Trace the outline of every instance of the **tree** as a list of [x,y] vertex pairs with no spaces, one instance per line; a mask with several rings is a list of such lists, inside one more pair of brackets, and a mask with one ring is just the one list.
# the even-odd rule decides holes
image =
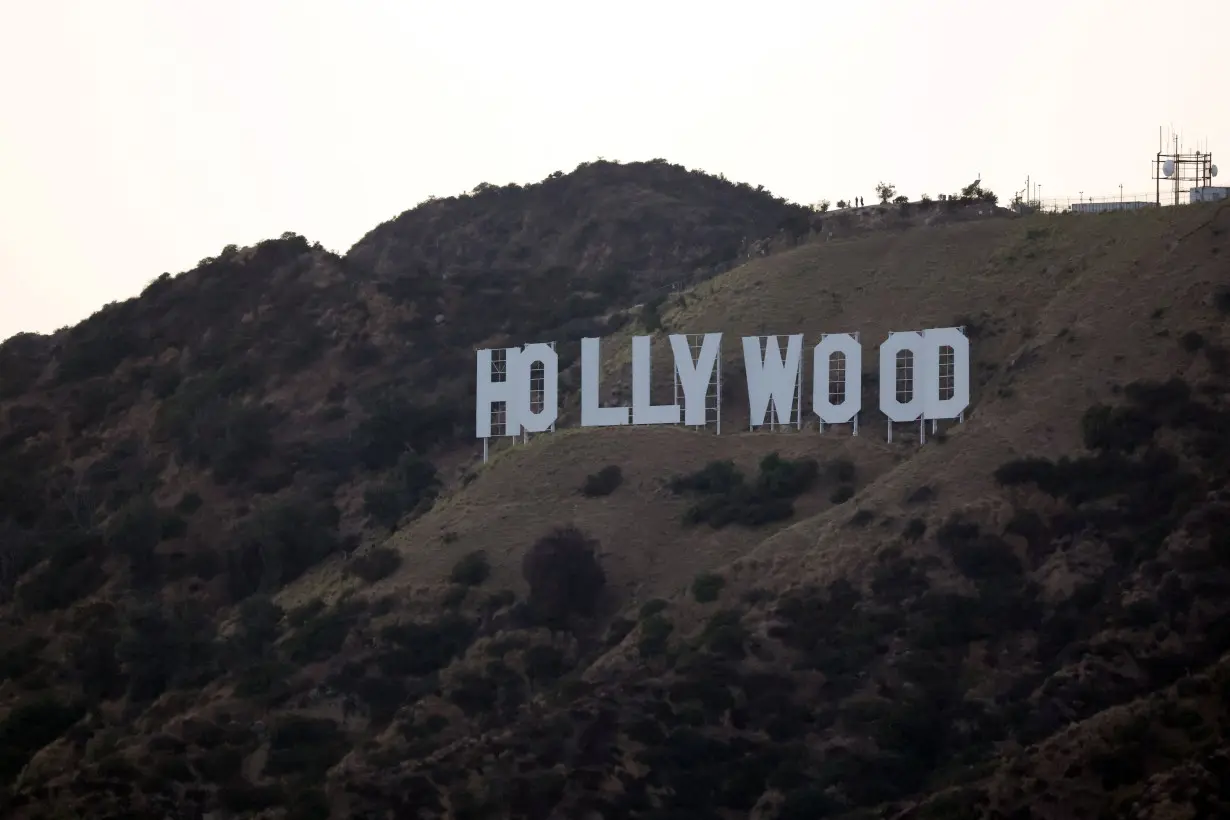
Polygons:
[[523,576],[530,588],[528,602],[531,608],[547,622],[558,623],[575,614],[591,615],[607,579],[596,555],[596,542],[574,526],[565,526],[553,530],[538,540],[531,548],[523,560],[522,568]]
[[830,201],[826,199],[822,199],[815,204],[815,209],[822,213],[824,213],[828,211],[831,205]]
[[993,205],[998,203],[998,199],[997,195],[976,183],[965,187],[961,192],[961,199],[969,201],[969,200],[987,202]]
[[880,200],[881,204],[887,204],[896,194],[896,189],[894,185],[881,182],[875,188],[876,193]]

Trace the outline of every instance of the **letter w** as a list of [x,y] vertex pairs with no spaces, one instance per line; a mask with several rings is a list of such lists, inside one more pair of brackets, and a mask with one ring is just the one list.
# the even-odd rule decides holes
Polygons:
[[778,422],[790,424],[796,391],[799,383],[803,338],[802,334],[789,336],[786,355],[783,361],[777,336],[767,336],[763,359],[760,350],[760,337],[743,337],[743,344],[751,426],[755,428],[768,423],[768,409],[771,400]]

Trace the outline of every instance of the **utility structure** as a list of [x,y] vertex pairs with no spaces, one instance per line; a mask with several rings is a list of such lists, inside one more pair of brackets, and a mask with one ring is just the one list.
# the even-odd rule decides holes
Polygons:
[[1183,183],[1192,183],[1194,189],[1212,189],[1212,181],[1218,172],[1210,152],[1181,153],[1179,146],[1179,134],[1173,134],[1173,152],[1163,152],[1162,130],[1159,125],[1159,150],[1154,158],[1153,179],[1155,180],[1157,205],[1161,206],[1162,180],[1172,183],[1174,205],[1180,204],[1180,195],[1187,192],[1183,187]]

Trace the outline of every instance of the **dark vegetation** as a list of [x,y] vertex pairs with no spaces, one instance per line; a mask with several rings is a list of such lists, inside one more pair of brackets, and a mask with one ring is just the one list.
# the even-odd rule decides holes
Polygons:
[[586,477],[581,489],[582,495],[593,498],[610,495],[619,487],[623,479],[622,470],[616,465],[608,465],[597,472]]
[[529,604],[534,614],[548,623],[557,624],[565,622],[572,615],[592,616],[601,602],[601,594],[606,582],[606,576],[597,556],[597,543],[575,527],[565,526],[556,529],[539,539],[526,554],[523,563],[523,574],[530,588]]
[[[631,635],[642,670],[616,692],[569,694],[570,716],[587,745],[569,748],[547,717],[493,747],[516,756],[518,771],[491,775],[502,789],[537,797],[508,806],[509,816],[530,817],[563,806],[615,816],[696,817],[748,811],[771,789],[785,795],[773,817],[856,817],[924,795],[917,817],[982,817],[994,784],[985,778],[996,766],[1023,765],[996,758],[995,745],[1009,739],[1031,745],[1110,707],[1147,698],[1112,720],[1109,737],[1079,753],[1065,777],[1092,771],[1097,787],[1116,792],[1108,817],[1140,800],[1144,778],[1187,760],[1199,776],[1184,789],[1182,798],[1208,810],[1226,803],[1215,772],[1230,770],[1220,756],[1227,716],[1218,692],[1230,692],[1230,667],[1217,661],[1230,647],[1230,632],[1220,625],[1230,612],[1230,555],[1225,549],[1230,502],[1225,492],[1227,419],[1217,391],[1188,388],[1179,381],[1130,385],[1123,404],[1091,407],[1083,422],[1088,450],[1059,460],[1025,459],[1002,465],[995,476],[1016,494],[1017,512],[1001,531],[966,515],[950,515],[930,530],[920,517],[906,523],[907,539],[929,547],[907,556],[898,548],[882,552],[862,586],[846,580],[798,587],[779,597],[747,594],[741,607],[718,573],[701,573],[690,586],[694,601],[714,607],[699,629],[681,631],[666,600],[643,603]],[[1104,550],[1108,560],[1066,597],[1042,595],[1043,566],[1078,558],[1078,550]],[[729,465],[713,465],[677,482],[698,493],[722,493],[740,485]],[[766,671],[747,623],[759,613],[769,625],[769,637],[791,660]],[[582,776],[566,784],[548,774],[561,763],[571,771],[621,771],[622,792],[604,792]],[[1045,492],[1063,504],[1046,517],[1030,509],[1031,492]],[[948,567],[968,585],[960,591],[932,585],[932,576]],[[638,776],[614,763],[629,743],[637,744]],[[1030,817],[1026,789],[1005,799]],[[909,503],[922,506],[935,494],[912,492]],[[1136,661],[1140,674],[1124,674],[1124,654]],[[463,771],[471,758],[458,753],[451,765]],[[476,810],[497,805],[476,796]]]
[[[816,484],[822,477],[820,466],[814,459],[789,460],[772,453],[762,459],[755,480],[749,483],[739,469],[730,461],[713,462],[695,474],[675,477],[670,483],[671,490],[678,495],[686,494],[700,498],[685,513],[685,524],[707,523],[717,529],[735,523],[751,528],[790,518],[794,513],[793,500]],[[840,480],[851,480],[854,466],[844,461],[830,464],[826,474]]]
[[[434,457],[467,438],[473,349],[503,335],[518,341],[546,335],[563,343],[606,332],[629,318],[621,309],[655,299],[661,288],[713,275],[734,265],[749,240],[772,236],[795,242],[808,232],[807,210],[747,186],[657,161],[624,166],[597,161],[531,186],[481,186],[466,196],[429,201],[375,229],[342,258],[292,232],[246,249],[229,246],[184,274],[157,276],[138,298],[113,304],[53,338],[24,333],[0,344],[0,606],[17,622],[57,619],[51,646],[23,643],[21,630],[0,640],[9,679],[45,699],[0,704],[7,740],[4,782],[81,714],[113,701],[124,715],[135,715],[164,692],[195,692],[211,681],[230,679],[238,696],[283,709],[294,688],[291,669],[333,657],[373,615],[346,604],[283,614],[268,597],[321,562],[349,554],[366,530],[388,530],[427,510],[443,485]],[[404,668],[434,672],[469,640],[465,618],[413,639],[438,647],[416,661],[418,649],[386,649],[330,686],[384,717],[413,695],[387,675]],[[533,616],[549,623],[591,610],[604,578],[585,536],[565,531],[545,538],[535,554],[558,555],[576,578],[530,566]],[[241,784],[234,760],[250,751],[243,743],[197,761],[190,757],[178,783],[214,773],[219,807],[249,812],[288,799],[275,785]],[[346,738],[318,724],[274,730],[273,770],[318,773]],[[375,547],[345,560],[344,573],[370,584],[391,576],[402,562],[397,552]],[[472,556],[459,569],[445,605],[460,613],[469,590],[486,580],[486,564]],[[587,492],[612,492],[621,480],[617,469],[600,472]],[[475,594],[477,606],[509,609],[502,592]],[[319,796],[306,791],[295,816],[318,816]],[[295,757],[308,734],[323,751],[312,762]],[[176,786],[158,805],[202,802]],[[214,620],[238,612],[237,632],[223,637]]]

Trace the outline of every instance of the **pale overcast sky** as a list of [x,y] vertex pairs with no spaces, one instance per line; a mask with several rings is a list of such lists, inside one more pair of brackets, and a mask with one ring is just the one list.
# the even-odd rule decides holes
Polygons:
[[1159,124],[1183,132],[1185,149],[1206,146],[1229,163],[1230,2],[1103,0],[883,0],[783,2],[419,2],[400,0],[0,0],[0,337],[74,324],[108,302],[133,296],[162,271],[179,273],[230,243],[249,244],[291,230],[342,253],[366,231],[432,195],[448,196],[485,183],[532,182],[600,156],[625,161],[661,158],[755,184],[802,203],[864,195],[885,179],[910,196],[956,190],[977,177],[1007,201],[1031,173],[1046,196],[1148,192]]

